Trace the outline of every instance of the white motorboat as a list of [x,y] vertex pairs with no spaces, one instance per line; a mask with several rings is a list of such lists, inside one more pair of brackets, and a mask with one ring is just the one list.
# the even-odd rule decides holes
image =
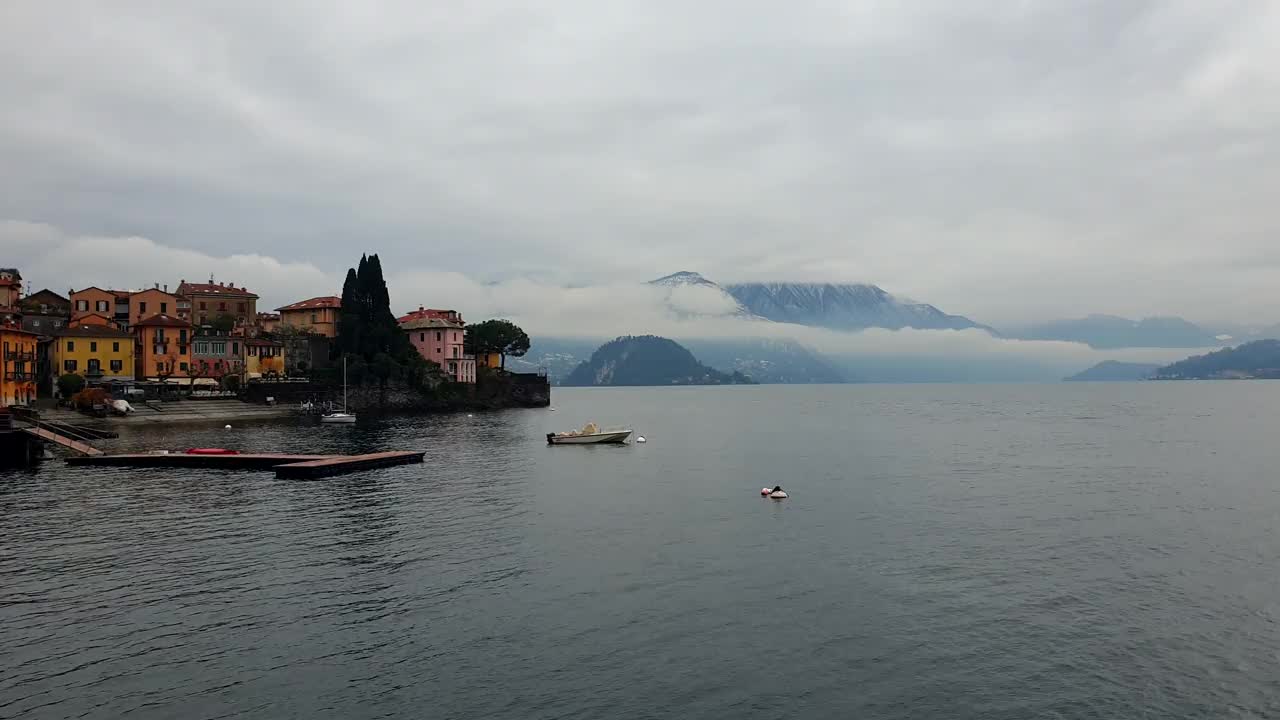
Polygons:
[[547,433],[547,443],[551,445],[572,444],[616,444],[625,443],[632,431],[628,429],[601,429],[593,423],[589,423],[580,430],[558,433]]
[[356,422],[356,414],[347,412],[347,369],[346,358],[344,355],[343,362],[343,405],[341,411],[333,411],[323,414],[320,419],[321,423],[330,424],[352,424]]

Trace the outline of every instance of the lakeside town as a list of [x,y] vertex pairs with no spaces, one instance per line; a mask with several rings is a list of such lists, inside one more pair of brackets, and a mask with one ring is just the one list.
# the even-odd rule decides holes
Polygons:
[[[104,398],[213,397],[265,398],[245,392],[257,384],[274,388],[273,402],[282,389],[301,384],[297,397],[341,380],[337,367],[342,357],[351,357],[363,369],[364,360],[353,343],[342,344],[343,298],[332,294],[302,299],[268,310],[259,307],[260,295],[234,281],[195,282],[185,279],[136,290],[106,289],[94,286],[70,289],[64,294],[49,288],[26,292],[19,268],[0,268],[0,345],[3,349],[3,371],[0,375],[0,408],[75,405],[73,398],[88,397],[93,404]],[[504,375],[505,355],[520,355],[528,346],[527,336],[514,343],[505,338],[475,335],[489,325],[515,328],[509,322],[496,320],[469,327],[458,310],[421,307],[393,317],[401,338],[392,338],[421,358],[434,387],[449,385],[453,398],[471,395],[482,376]],[[367,353],[371,372],[373,361],[388,349],[375,347]],[[398,380],[386,371],[379,378],[384,393],[388,380]],[[387,298],[379,264],[375,281]],[[367,317],[350,319],[356,325],[368,325]]]

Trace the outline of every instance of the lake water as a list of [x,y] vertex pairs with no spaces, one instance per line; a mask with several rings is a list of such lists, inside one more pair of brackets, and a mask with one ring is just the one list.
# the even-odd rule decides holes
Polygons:
[[[0,478],[0,718],[830,718],[1266,718],[1280,716],[1280,482],[1276,470],[1280,382],[1111,385],[746,387],[554,390],[556,409],[392,419],[349,427],[299,424],[128,430],[115,449],[219,445],[249,450],[328,452],[424,449],[428,462],[319,481],[281,481],[268,473],[69,468],[58,462]],[[626,447],[546,447],[543,434],[588,422],[633,424],[650,442]],[[787,502],[761,499],[758,489],[780,483],[792,494]]]

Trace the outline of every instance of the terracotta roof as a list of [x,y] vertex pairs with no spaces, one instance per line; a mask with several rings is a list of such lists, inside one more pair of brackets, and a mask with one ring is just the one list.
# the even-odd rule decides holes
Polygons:
[[30,294],[23,300],[35,301],[38,303],[37,297],[39,298],[46,295],[51,296],[64,304],[69,304],[69,299],[60,295],[52,290],[46,288]]
[[130,338],[133,336],[128,332],[124,331],[114,327],[99,325],[80,325],[65,328],[53,334],[59,337],[99,337]]
[[139,322],[134,323],[134,327],[152,326],[167,327],[191,327],[190,323],[184,320],[164,314],[157,314]]
[[259,296],[242,287],[238,288],[216,283],[188,283],[183,281],[176,290],[179,295],[216,295],[234,297],[258,298]]
[[300,310],[323,309],[328,308],[339,309],[341,306],[341,298],[336,296],[321,296],[297,302],[283,307],[277,308],[279,312]]
[[411,311],[405,315],[397,318],[397,322],[402,324],[411,320],[418,320],[428,318],[436,318],[450,320],[462,321],[461,314],[454,310],[434,309],[425,308],[421,306],[416,310]]
[[9,325],[0,325],[0,333],[13,333],[33,336],[34,337],[39,337],[40,333],[25,330],[20,327]]
[[466,325],[459,321],[453,321],[442,318],[434,317],[418,317],[399,322],[402,329],[409,330],[432,329],[461,329]]
[[21,280],[0,278],[0,286],[6,286],[21,285]]
[[283,342],[279,341],[262,338],[246,338],[244,341],[246,345],[263,346],[283,346]]

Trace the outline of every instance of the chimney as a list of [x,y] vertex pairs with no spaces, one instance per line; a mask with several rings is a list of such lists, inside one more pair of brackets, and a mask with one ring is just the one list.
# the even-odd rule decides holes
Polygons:
[[168,287],[167,282],[164,286],[164,292],[168,293]]
[[157,289],[157,291],[160,287],[160,285],[157,281],[154,285],[155,289]]

